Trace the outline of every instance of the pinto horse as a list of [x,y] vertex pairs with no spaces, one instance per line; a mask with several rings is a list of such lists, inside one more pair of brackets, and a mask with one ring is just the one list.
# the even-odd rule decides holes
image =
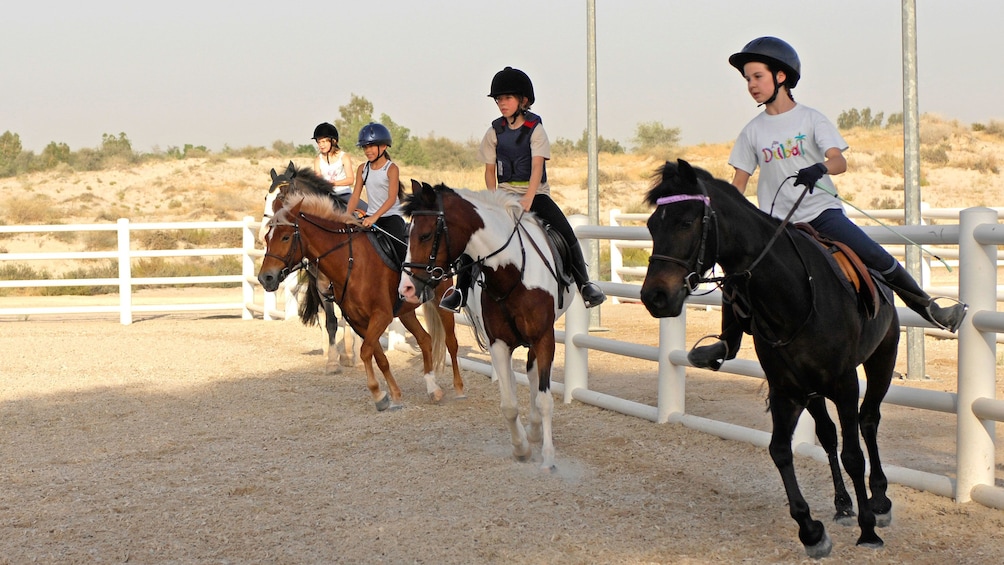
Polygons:
[[[836,429],[826,410],[825,398],[835,405],[840,423],[843,446],[839,459],[850,477],[856,495],[860,536],[856,544],[876,548],[884,545],[874,528],[890,524],[892,503],[886,495],[887,479],[883,472],[877,444],[880,405],[890,385],[896,358],[899,335],[898,315],[888,294],[870,314],[863,311],[861,299],[836,275],[822,247],[807,236],[757,209],[730,184],[682,161],[662,166],[646,199],[656,207],[647,224],[653,240],[653,252],[641,292],[641,299],[653,317],[679,316],[687,298],[715,262],[721,266],[726,277],[712,281],[731,285],[749,308],[748,328],[769,387],[768,401],[773,427],[769,450],[786,490],[791,517],[798,523],[800,540],[811,558],[826,557],[833,546],[822,522],[813,519],[795,478],[791,442],[797,419],[805,408],[815,420],[817,437],[828,456],[835,490],[836,521],[847,524],[854,508],[843,484],[838,459]],[[855,368],[863,363],[868,383],[859,409],[859,383]],[[871,466],[868,486],[865,481],[865,459],[858,440],[859,428]]]
[[[455,321],[452,315],[430,305],[425,308],[426,320],[432,332],[431,337],[418,321],[415,311],[418,305],[400,302],[397,291],[399,271],[386,265],[368,237],[369,229],[363,227],[347,213],[334,210],[326,196],[307,194],[286,200],[270,221],[266,241],[266,253],[257,278],[266,290],[274,290],[289,273],[302,267],[305,261],[314,265],[330,280],[334,298],[347,322],[362,339],[360,353],[367,375],[367,384],[379,411],[399,406],[401,391],[394,379],[379,339],[395,316],[414,336],[422,353],[424,373],[429,397],[435,403],[444,395],[435,380],[436,372],[444,363],[444,342],[452,358],[453,382],[456,398],[464,398],[464,387],[459,368],[458,343],[454,332]],[[389,390],[381,390],[372,365],[374,357]]]
[[[554,323],[563,313],[572,298],[572,289],[560,283],[544,229],[531,214],[525,214],[517,199],[502,191],[473,192],[413,181],[413,194],[406,198],[403,210],[412,220],[409,248],[399,290],[402,296],[414,302],[438,301],[444,281],[453,275],[461,254],[472,256],[477,280],[468,303],[468,312],[478,332],[479,342],[489,350],[501,393],[501,410],[511,435],[514,458],[526,462],[532,455],[531,442],[541,442],[542,470],[554,469],[554,448],[551,435],[553,399],[550,389],[551,368],[555,351]],[[529,347],[526,370],[530,386],[529,424],[526,430],[519,420],[515,375],[512,369],[512,353],[519,346]]]
[[[342,366],[353,366],[355,362],[355,353],[352,343],[358,345],[350,328],[345,326],[342,342],[337,341],[339,319],[333,301],[330,281],[311,264],[302,269],[293,291],[297,298],[299,316],[303,324],[309,326],[319,325],[326,334],[321,351],[326,360],[325,371],[329,373],[339,373]],[[270,173],[272,181],[266,199],[259,239],[264,243],[269,220],[281,207],[284,200],[292,194],[305,194],[309,193],[326,195],[336,209],[345,210],[345,203],[331,193],[333,186],[309,168],[298,169],[291,160],[285,171],[279,175],[273,167]]]

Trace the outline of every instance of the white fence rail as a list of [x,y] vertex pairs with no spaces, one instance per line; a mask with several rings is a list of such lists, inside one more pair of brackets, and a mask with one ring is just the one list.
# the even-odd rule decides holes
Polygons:
[[[90,312],[118,312],[122,324],[130,324],[135,311],[238,310],[248,320],[257,313],[266,319],[285,317],[285,312],[255,301],[255,265],[264,252],[253,247],[258,222],[249,217],[237,222],[197,222],[142,224],[121,220],[116,224],[72,226],[0,226],[0,233],[113,230],[118,232],[119,251],[67,253],[0,253],[0,265],[7,261],[100,258],[118,259],[119,278],[33,281],[19,280],[0,281],[0,288],[53,286],[118,285],[119,305],[99,308],[0,308],[0,315],[67,314]],[[997,210],[978,207],[961,212],[959,225],[898,227],[894,230],[923,245],[958,245],[960,262],[960,298],[972,308],[958,335],[959,362],[956,394],[893,386],[886,398],[887,403],[954,414],[957,419],[957,446],[955,472],[946,476],[891,465],[885,469],[891,481],[946,496],[1004,509],[1004,489],[995,485],[995,422],[1004,422],[1004,401],[995,398],[996,344],[1004,328],[1004,313],[996,311],[999,294],[997,285],[998,247],[1004,245],[1004,226],[999,225]],[[575,400],[656,422],[674,422],[725,438],[740,440],[767,447],[769,433],[685,413],[686,372],[685,313],[678,318],[659,320],[659,346],[648,346],[589,335],[590,315],[577,298],[565,315],[565,330],[557,336],[565,345],[564,383],[554,383],[554,389],[568,402]],[[590,349],[656,362],[657,404],[653,406],[589,390],[588,383],[588,355]],[[131,259],[144,257],[236,255],[242,256],[242,274],[211,277],[131,278]],[[130,231],[148,229],[242,229],[242,248],[186,250],[142,251],[130,249]],[[240,282],[240,301],[211,304],[187,304],[133,305],[131,299],[133,285]],[[649,235],[644,227],[583,226],[579,217],[575,230],[579,237],[650,245]],[[815,442],[811,424],[800,423],[793,439],[797,453],[826,461],[825,453]],[[609,296],[639,300],[640,285],[617,282],[599,282]],[[721,371],[763,379],[758,362],[734,359],[726,363]],[[863,228],[881,244],[896,243],[896,236],[883,228]],[[900,309],[901,322],[911,326],[926,326],[926,322],[909,310]],[[491,374],[491,366],[467,359],[459,360],[465,369]],[[691,298],[692,305],[720,305],[719,293]]]

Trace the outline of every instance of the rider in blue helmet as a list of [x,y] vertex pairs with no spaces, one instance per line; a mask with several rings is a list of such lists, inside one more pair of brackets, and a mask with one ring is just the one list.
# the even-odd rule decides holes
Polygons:
[[348,203],[348,212],[363,215],[367,211],[359,207],[362,190],[365,185],[367,194],[369,214],[362,217],[362,224],[367,227],[374,226],[394,240],[394,245],[398,253],[397,259],[399,263],[403,260],[406,249],[405,243],[406,225],[400,211],[400,196],[401,188],[399,167],[392,162],[387,150],[392,144],[391,134],[387,127],[378,123],[369,123],[359,131],[357,146],[362,148],[367,161],[358,167],[352,194]]

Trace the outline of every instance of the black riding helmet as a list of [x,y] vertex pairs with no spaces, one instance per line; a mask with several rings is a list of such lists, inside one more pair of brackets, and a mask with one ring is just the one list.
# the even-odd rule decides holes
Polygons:
[[777,71],[784,71],[786,76],[784,85],[788,87],[789,91],[795,87],[800,79],[801,69],[800,61],[797,53],[790,44],[776,37],[764,36],[755,39],[746,44],[741,51],[730,56],[729,63],[743,75],[745,65],[750,62],[760,62],[766,64],[771,70],[774,78],[775,88],[774,94],[765,104],[772,102],[776,97],[780,86],[777,81]]
[[323,138],[328,138],[332,139],[336,142],[339,141],[339,134],[337,128],[332,124],[325,122],[315,127],[312,139],[317,140]]
[[527,74],[520,70],[508,66],[495,74],[491,83],[491,91],[487,97],[495,98],[501,95],[510,94],[528,98],[527,107],[531,106],[535,101],[533,86],[531,81]]

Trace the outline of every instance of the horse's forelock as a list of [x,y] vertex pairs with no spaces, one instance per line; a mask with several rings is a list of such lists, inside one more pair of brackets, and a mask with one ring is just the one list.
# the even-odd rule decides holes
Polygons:
[[325,193],[319,194],[303,194],[288,198],[283,201],[283,208],[276,214],[283,213],[282,217],[283,221],[288,221],[288,215],[291,209],[299,203],[300,205],[300,211],[317,217],[340,222],[349,222],[353,218],[346,212],[333,208],[331,198]]
[[697,182],[703,182],[711,184],[725,183],[704,169],[693,166],[681,159],[677,162],[667,162],[661,167],[656,170],[652,177],[652,186],[646,196],[646,202],[653,206],[657,205],[657,200],[665,196],[676,194],[696,194],[700,192]]

